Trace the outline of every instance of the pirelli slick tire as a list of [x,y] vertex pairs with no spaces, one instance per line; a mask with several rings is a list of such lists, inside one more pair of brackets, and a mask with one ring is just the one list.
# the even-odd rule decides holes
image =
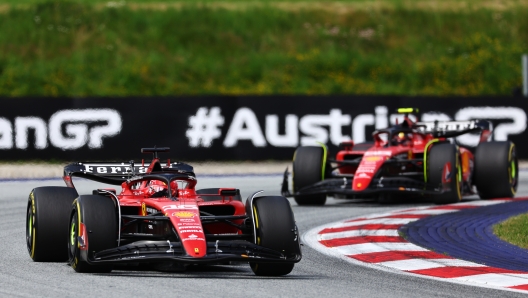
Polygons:
[[[325,153],[323,147],[309,146],[304,146],[297,149],[294,154],[292,175],[293,183],[293,191],[296,193],[303,188],[314,184],[323,180],[326,168],[325,161]],[[324,205],[326,201],[326,194],[317,194],[313,195],[293,196],[298,205]]]
[[447,204],[459,202],[462,197],[461,193],[462,177],[458,146],[448,143],[441,143],[439,144],[434,144],[427,154],[427,172],[428,180],[431,184],[436,185],[445,189],[449,189],[440,194],[433,196],[433,202],[436,204]]
[[[201,189],[195,191],[198,195],[203,194],[208,196],[201,196],[201,198],[205,201],[211,201],[222,200],[223,196],[217,195],[219,192],[220,188],[209,188],[205,189]],[[237,193],[234,197],[233,195],[233,200],[239,201],[242,202],[242,198],[240,194],[240,190],[236,188],[236,193]]]
[[[85,256],[92,259],[95,251],[96,252],[117,247],[118,221],[115,202],[111,198],[97,195],[81,195],[73,203],[70,207],[71,212],[69,230],[68,252],[70,265],[76,272],[85,273],[106,273],[112,271],[112,266],[108,265],[92,265],[86,262],[81,254],[82,246],[87,244],[88,248],[85,251]],[[85,226],[84,232],[80,227]]]
[[[256,235],[256,244],[277,251],[282,252],[284,256],[289,256],[295,254],[301,254],[300,250],[299,237],[290,203],[285,197],[279,196],[266,196],[254,198],[252,214],[255,221]],[[282,276],[290,273],[294,267],[294,263],[266,263],[250,262],[251,268],[256,275],[261,276]]]
[[475,156],[474,181],[479,195],[481,199],[502,198],[511,198],[515,196],[518,184],[518,161],[516,153],[516,147],[514,143],[510,141],[502,141],[500,142],[487,142],[479,144],[476,149]]
[[66,244],[68,237],[68,229],[69,217],[72,203],[78,195],[75,189],[66,187],[61,187],[52,186],[48,187],[41,187],[33,189],[30,194],[28,200],[26,216],[26,242],[28,251],[31,258],[37,262],[64,262],[68,260],[68,253]]

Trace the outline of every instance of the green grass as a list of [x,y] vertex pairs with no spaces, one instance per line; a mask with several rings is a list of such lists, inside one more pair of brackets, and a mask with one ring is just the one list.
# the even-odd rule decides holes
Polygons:
[[[105,3],[109,1],[42,2],[37,0],[15,2],[30,5],[21,7],[11,6],[0,14],[0,96],[107,96],[209,94],[373,94],[430,95],[510,95],[512,87],[521,85],[520,56],[528,50],[528,9],[507,9],[435,10],[410,8],[403,5],[384,9],[383,5],[405,3],[397,1],[379,1],[382,5],[374,9],[357,10],[317,9],[308,5],[293,9],[266,5],[237,8],[242,1],[221,1],[235,6],[209,6],[195,5],[189,0],[183,6],[150,9],[134,7],[133,3],[160,3],[169,1],[134,1],[116,8],[81,3]],[[327,4],[354,3],[358,1],[334,1]]]
[[508,219],[505,221],[498,224],[493,227],[493,232],[501,239],[508,242],[518,246],[522,248],[528,249],[528,214],[522,214]]

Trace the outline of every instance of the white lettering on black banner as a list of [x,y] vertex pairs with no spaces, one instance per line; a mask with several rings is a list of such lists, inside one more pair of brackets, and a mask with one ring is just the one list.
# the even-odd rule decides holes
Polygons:
[[122,126],[122,122],[121,115],[116,110],[110,109],[81,109],[77,110],[61,110],[53,114],[49,120],[48,125],[42,118],[36,117],[16,117],[14,120],[14,126],[7,118],[0,118],[0,149],[13,149],[13,147],[24,150],[28,148],[29,133],[33,132],[35,141],[34,146],[35,149],[46,149],[50,143],[54,147],[64,150],[72,150],[80,148],[86,145],[91,149],[98,149],[103,147],[103,139],[115,136],[120,133]]
[[[317,114],[299,115],[289,114],[285,116],[283,135],[279,133],[281,120],[278,115],[264,115],[264,128],[262,128],[255,112],[247,107],[240,108],[236,111],[232,120],[228,125],[228,129],[222,143],[225,148],[231,148],[237,146],[239,141],[249,141],[256,147],[272,146],[277,147],[290,147],[294,148],[301,145],[314,145],[318,142],[328,144],[339,145],[342,141],[353,140],[356,144],[367,141],[367,128],[382,129],[403,121],[403,114],[388,114],[388,108],[384,106],[377,106],[372,114],[346,115],[339,109],[330,109],[328,114]],[[493,138],[498,141],[507,140],[509,135],[520,134],[526,130],[527,118],[525,111],[517,107],[465,107],[456,112],[453,120],[447,113],[432,111],[422,114],[421,120],[425,122],[434,121],[463,121],[475,119],[490,120],[503,120],[493,129]],[[196,114],[189,118],[189,127],[186,133],[190,147],[210,147],[215,139],[222,139],[221,129],[225,121],[220,107],[200,107]],[[474,146],[479,142],[479,135],[469,133],[456,138],[458,142],[463,145]],[[343,135],[342,127],[351,127],[352,136]],[[419,120],[413,115],[408,116],[414,121]]]

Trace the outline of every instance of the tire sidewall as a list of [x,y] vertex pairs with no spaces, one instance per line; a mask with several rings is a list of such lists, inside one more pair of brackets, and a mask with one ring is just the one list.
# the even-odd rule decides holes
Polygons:
[[[94,253],[110,248],[117,247],[117,216],[115,213],[115,208],[114,203],[111,198],[95,195],[82,195],[73,202],[71,209],[70,223],[69,225],[70,237],[68,242],[69,264],[76,272],[87,273],[104,273],[112,271],[112,265],[92,265],[87,262],[87,258],[93,258]],[[79,230],[83,224],[87,232],[84,236],[88,246],[88,251],[81,251],[78,238],[80,234]]]
[[[260,197],[254,199],[252,214],[256,224],[256,244],[282,253],[286,256],[290,256],[293,254],[301,255],[299,239],[299,235],[289,201],[285,197],[276,196],[274,197]],[[251,262],[250,265],[253,271],[256,275],[267,276],[278,276],[290,273],[294,266],[294,263],[263,263]]]
[[67,231],[71,203],[78,195],[75,189],[66,187],[52,186],[34,188],[29,194],[26,212],[26,245],[29,255],[34,261],[41,262],[60,262],[69,260],[65,245],[68,236]]
[[[292,183],[294,193],[296,193],[300,190],[323,180],[325,173],[323,172],[329,172],[329,169],[324,169],[326,166],[325,148],[316,146],[303,146],[296,149],[294,154],[292,174]],[[298,205],[323,205],[326,201],[326,194],[315,194],[311,195],[301,195],[293,196]]]
[[[428,184],[429,183],[436,187],[440,186],[442,189],[449,188],[450,190],[433,196],[434,203],[439,204],[446,204],[459,202],[462,197],[462,181],[461,166],[459,149],[457,145],[446,142],[441,143],[435,143],[427,153],[428,157],[427,174],[429,178]],[[445,167],[448,163],[450,164],[451,176],[448,182],[444,181]]]
[[518,185],[518,161],[516,151],[516,147],[514,143],[510,141],[496,141],[494,142],[487,142],[479,144],[476,150],[475,157],[475,162],[474,183],[477,189],[479,196],[483,199],[487,199],[503,197],[514,198]]

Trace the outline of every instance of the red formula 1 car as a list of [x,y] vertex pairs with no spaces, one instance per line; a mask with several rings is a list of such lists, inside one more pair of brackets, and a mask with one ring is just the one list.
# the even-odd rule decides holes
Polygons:
[[[157,156],[157,152],[167,152],[169,148],[143,148],[142,153],[153,153],[154,157],[150,165],[137,166],[132,161],[128,163],[71,163],[64,168],[64,180],[68,187],[41,187],[33,189],[28,199],[26,235],[28,252],[34,261],[67,261],[76,272],[110,272],[114,265],[144,265],[162,271],[181,270],[191,264],[225,264],[231,261],[248,262],[256,275],[271,276],[285,275],[291,272],[295,263],[301,260],[299,236],[290,204],[283,196],[257,196],[260,192],[253,193],[243,204],[239,189],[225,188],[194,190],[197,182],[192,166],[179,162],[162,164]],[[115,189],[101,188],[88,195],[78,195],[71,179],[76,176],[112,185],[120,185],[122,189],[117,193]]]
[[[299,147],[294,154],[292,175],[293,193],[288,189],[288,171],[285,172],[281,193],[285,196],[293,196],[299,205],[324,205],[327,194],[339,198],[376,197],[381,201],[391,201],[400,196],[431,197],[436,204],[445,204],[459,202],[463,196],[477,193],[483,199],[502,197],[514,197],[518,182],[517,172],[518,164],[515,145],[509,141],[489,141],[493,127],[490,122],[481,120],[434,122],[412,122],[409,113],[416,113],[418,109],[404,108],[397,111],[405,116],[401,123],[385,129],[378,130],[373,133],[374,142],[355,144],[351,141],[342,143],[335,159],[331,160],[327,158],[326,146],[317,147],[313,146]],[[480,133],[480,142],[476,148],[458,146],[453,138],[467,133]]]

